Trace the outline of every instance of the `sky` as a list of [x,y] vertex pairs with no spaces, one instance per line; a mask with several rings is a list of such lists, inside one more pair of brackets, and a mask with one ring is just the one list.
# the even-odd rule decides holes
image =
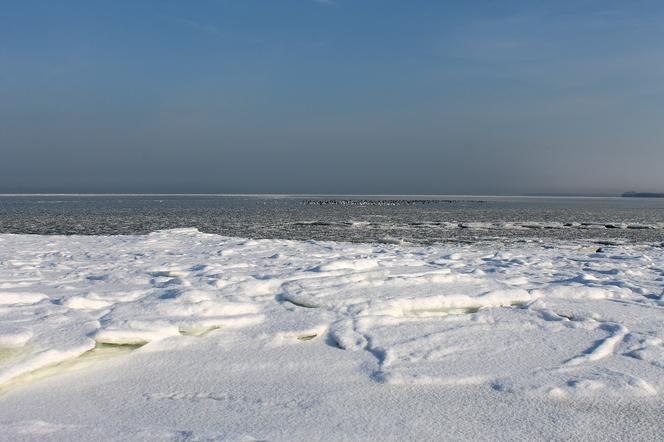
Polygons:
[[4,0],[0,2],[0,192],[314,193],[447,194],[610,193],[628,191],[664,191],[664,1],[606,1],[242,0],[96,0],[66,1]]

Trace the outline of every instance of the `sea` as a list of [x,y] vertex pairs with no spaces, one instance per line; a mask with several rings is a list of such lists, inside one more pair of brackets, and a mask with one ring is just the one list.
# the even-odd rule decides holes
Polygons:
[[576,240],[606,245],[630,243],[659,244],[664,243],[664,198],[535,197],[475,196],[444,195],[440,196],[269,195],[4,195],[0,196],[0,233],[60,235],[142,235],[158,230],[178,228],[196,228],[202,232],[234,237],[412,244],[429,244],[451,242],[549,242],[559,240]]

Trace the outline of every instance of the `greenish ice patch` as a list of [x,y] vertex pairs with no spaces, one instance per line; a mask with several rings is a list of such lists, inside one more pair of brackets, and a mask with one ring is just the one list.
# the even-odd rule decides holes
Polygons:
[[297,337],[298,340],[301,341],[308,341],[312,340],[317,337],[317,334],[311,334],[309,335],[305,335]]
[[443,316],[459,314],[470,314],[475,313],[479,311],[481,307],[477,306],[473,306],[469,307],[462,308],[456,307],[441,307],[437,308],[415,309],[408,310],[404,311],[404,316]]
[[99,362],[126,355],[136,350],[144,345],[127,345],[105,344],[97,343],[95,347],[77,357],[43,367],[16,377],[9,382],[0,386],[0,393],[4,393],[9,390],[18,386],[29,384],[58,375],[87,368]]

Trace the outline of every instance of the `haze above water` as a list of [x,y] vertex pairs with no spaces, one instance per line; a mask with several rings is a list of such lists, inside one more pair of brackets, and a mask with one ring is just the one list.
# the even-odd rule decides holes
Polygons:
[[2,1],[0,17],[0,192],[309,193],[619,194],[626,191],[664,191],[663,113],[664,109],[664,4],[656,1],[508,1],[294,0],[92,2],[79,0],[59,1]]

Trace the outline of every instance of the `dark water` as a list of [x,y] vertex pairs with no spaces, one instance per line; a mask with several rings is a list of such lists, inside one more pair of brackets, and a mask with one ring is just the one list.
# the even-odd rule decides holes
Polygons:
[[616,198],[454,197],[313,197],[283,196],[162,196],[146,195],[124,196],[0,196],[0,233],[65,234],[143,234],[162,229],[185,227],[195,227],[204,232],[240,237],[355,241],[360,242],[396,242],[403,241],[424,244],[447,241],[580,239],[610,243],[618,242],[647,243],[664,241],[664,199]]

